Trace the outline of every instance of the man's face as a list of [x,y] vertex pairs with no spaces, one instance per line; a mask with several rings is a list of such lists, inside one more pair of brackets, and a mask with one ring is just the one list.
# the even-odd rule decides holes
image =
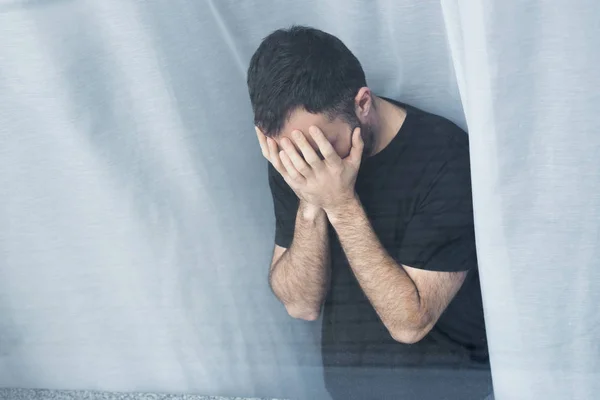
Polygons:
[[[283,128],[281,134],[274,139],[277,143],[280,150],[283,149],[281,142],[282,138],[287,138],[294,144],[291,134],[294,130],[300,130],[304,134],[308,141],[322,160],[323,158],[317,144],[309,133],[309,127],[313,125],[317,126],[322,131],[337,153],[343,159],[349,155],[352,145],[352,133],[356,126],[352,126],[345,121],[339,118],[331,121],[323,114],[313,114],[301,109],[292,113],[290,118]],[[370,155],[373,149],[375,139],[373,130],[366,124],[357,123],[361,129],[361,133],[364,143],[363,157]],[[296,145],[300,155],[301,153]]]

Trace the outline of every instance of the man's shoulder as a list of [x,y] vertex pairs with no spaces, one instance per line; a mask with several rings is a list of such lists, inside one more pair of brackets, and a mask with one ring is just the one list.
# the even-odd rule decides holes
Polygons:
[[450,146],[456,148],[463,148],[468,149],[469,143],[468,133],[457,124],[446,117],[432,112],[429,112],[414,106],[406,104],[407,112],[412,116],[413,120],[412,128],[418,132],[414,137],[426,144],[437,144],[440,146]]
[[407,112],[406,129],[403,135],[405,154],[397,161],[410,164],[414,168],[421,166],[420,170],[424,172],[432,169],[437,170],[449,161],[460,159],[469,160],[469,138],[467,132],[446,117],[422,110],[414,106],[406,105]]
[[406,135],[410,139],[403,157],[404,169],[408,169],[414,172],[405,178],[411,181],[412,187],[421,192],[421,196],[431,198],[432,195],[440,196],[440,200],[458,193],[470,194],[470,165],[469,140],[467,132],[449,119],[440,115],[420,109],[410,105],[406,105],[409,118],[413,118],[409,126],[411,132]]

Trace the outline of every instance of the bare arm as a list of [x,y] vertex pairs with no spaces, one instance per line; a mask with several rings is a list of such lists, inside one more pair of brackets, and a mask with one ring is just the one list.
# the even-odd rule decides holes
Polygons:
[[[269,273],[269,283],[275,295],[284,305],[291,316],[298,319],[313,320],[318,319],[329,285],[331,263],[329,246],[328,225],[327,215],[324,210],[308,203],[299,197],[300,201],[296,217],[293,240],[289,249],[284,248],[276,245]],[[267,159],[289,184],[287,171],[278,155],[278,147],[276,141],[271,138],[267,138],[256,126],[255,128],[263,156]]]
[[398,265],[385,249],[374,232],[358,198],[342,209],[327,215],[337,233],[350,265],[361,287],[393,338],[401,343],[415,343],[422,339],[433,327],[461,286],[468,272],[437,272],[420,270],[403,265]]
[[277,246],[274,255],[269,274],[269,281],[272,289],[277,298],[282,302],[291,317],[312,321],[318,319],[329,285],[330,273],[330,256],[327,217],[324,211],[300,200],[296,221],[293,242],[289,249]]

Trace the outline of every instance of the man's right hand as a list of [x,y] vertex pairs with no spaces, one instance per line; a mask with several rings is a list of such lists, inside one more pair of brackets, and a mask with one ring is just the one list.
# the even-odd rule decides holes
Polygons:
[[[255,130],[260,144],[262,154],[274,167],[278,172],[286,169],[279,156],[279,148],[275,140],[264,135],[260,129],[255,126]],[[306,202],[294,191],[296,195],[300,200],[300,206],[305,217],[310,218],[315,217],[319,214],[324,211],[319,207]],[[293,189],[288,182],[288,186],[293,190]]]
[[255,126],[255,130],[258,138],[262,153],[263,157],[267,159],[282,176],[281,171],[285,171],[286,169],[279,156],[279,148],[275,140],[266,136],[259,128]]
[[[305,201],[294,191],[299,200],[296,221],[294,228],[294,239],[288,249],[276,245],[270,269],[269,278],[270,285],[277,298],[283,303],[289,315],[295,318],[311,321],[318,319],[329,285],[331,269],[331,260],[327,222],[327,215],[324,210]],[[278,146],[276,141],[265,136],[259,129],[255,128],[263,156],[270,162],[285,180],[285,176],[279,171],[286,171],[285,167],[280,159]],[[289,187],[293,189],[286,180]]]

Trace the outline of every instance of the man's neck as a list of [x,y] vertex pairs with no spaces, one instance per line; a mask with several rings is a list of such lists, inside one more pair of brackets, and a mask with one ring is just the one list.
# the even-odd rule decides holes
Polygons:
[[395,137],[404,123],[407,114],[406,110],[379,97],[375,96],[375,108],[377,112],[378,118],[375,148],[373,154],[376,154],[383,150]]

